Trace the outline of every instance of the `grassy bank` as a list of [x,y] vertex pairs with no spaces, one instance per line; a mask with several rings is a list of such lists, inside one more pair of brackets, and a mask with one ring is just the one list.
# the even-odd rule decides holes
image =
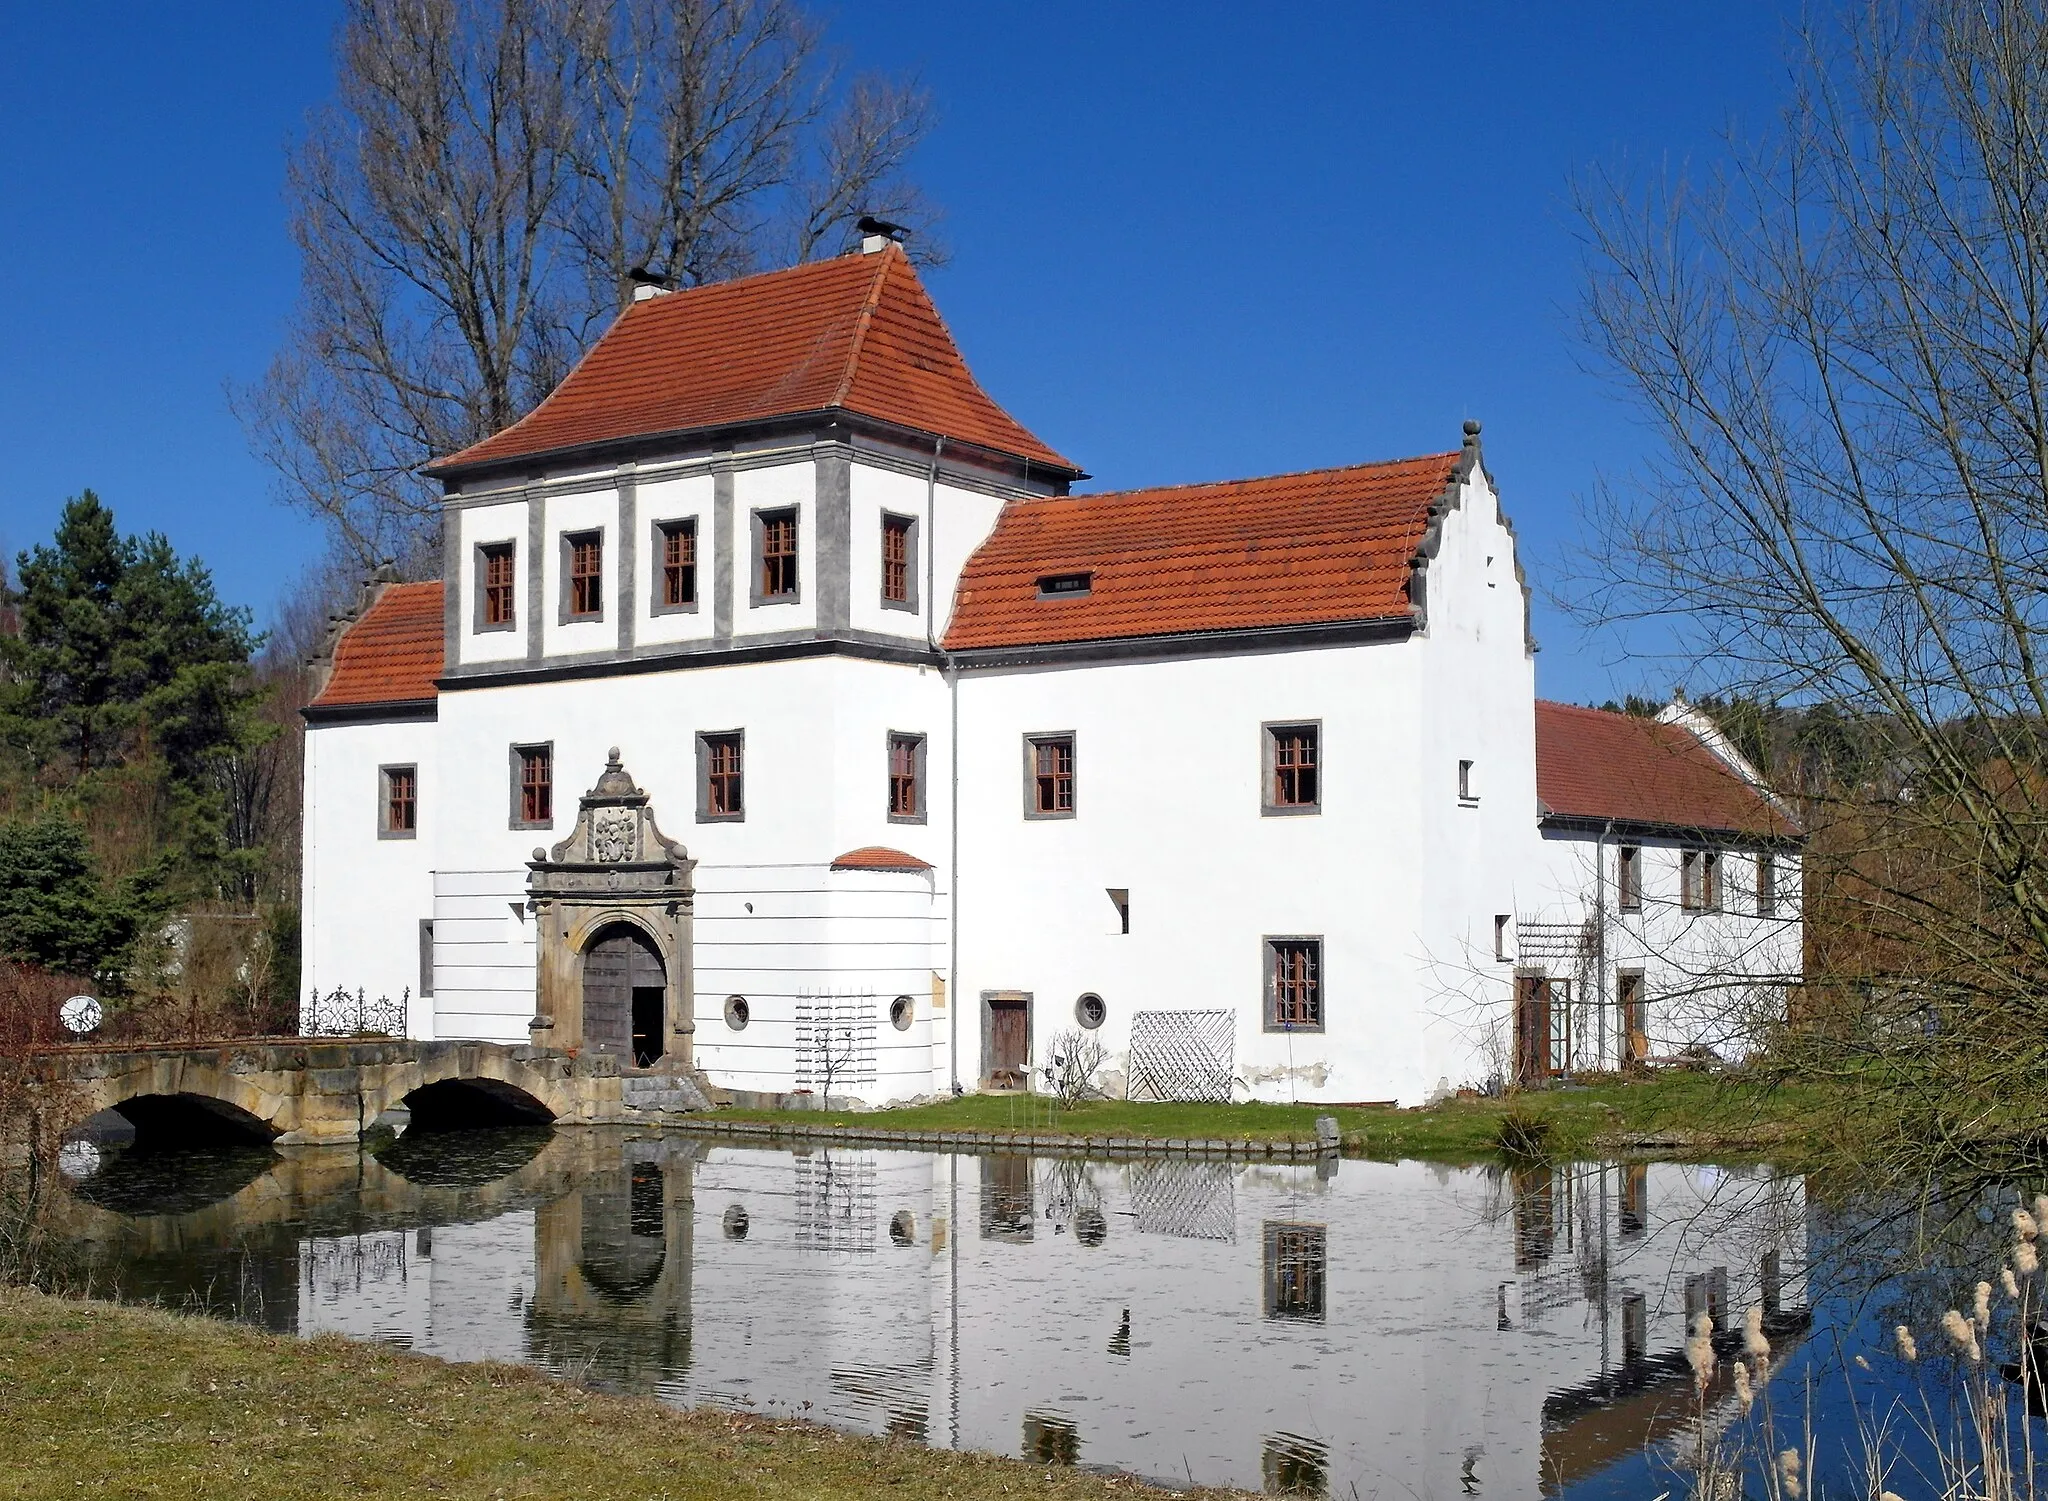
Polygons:
[[814,1426],[712,1412],[678,1413],[647,1399],[611,1397],[513,1366],[450,1364],[332,1337],[301,1341],[198,1318],[0,1288],[0,1498],[116,1496],[303,1498],[673,1498],[980,1497],[1098,1498],[1160,1494],[1130,1482],[993,1456],[942,1453],[905,1442],[843,1436]]
[[1827,1096],[1816,1086],[1767,1085],[1743,1078],[1673,1070],[1639,1080],[1603,1079],[1578,1087],[1522,1093],[1503,1099],[1449,1100],[1439,1105],[1409,1110],[1264,1104],[1208,1105],[1093,1100],[1063,1110],[1045,1097],[971,1094],[949,1101],[866,1112],[720,1110],[721,1117],[804,1125],[866,1126],[890,1130],[1030,1132],[1157,1139],[1313,1139],[1317,1115],[1335,1115],[1348,1150],[1372,1157],[1479,1158],[1498,1152],[1505,1123],[1553,1153],[1653,1150],[1662,1155],[1738,1153],[1801,1157],[1814,1146],[1808,1128]]

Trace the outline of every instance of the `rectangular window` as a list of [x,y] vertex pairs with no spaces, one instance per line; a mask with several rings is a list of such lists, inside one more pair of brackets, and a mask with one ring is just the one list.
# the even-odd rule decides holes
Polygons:
[[480,630],[510,630],[515,625],[515,582],[516,548],[513,542],[485,544],[478,549],[480,595],[476,628]]
[[1128,888],[1106,888],[1107,893],[1117,913],[1119,926],[1118,930],[1120,935],[1128,935],[1130,931],[1130,901]]
[[656,598],[656,612],[692,609],[697,605],[697,525],[695,519],[658,523],[657,535],[660,546],[660,572]]
[[431,919],[421,919],[418,924],[419,972],[418,994],[423,998],[431,998],[434,993],[433,923]]
[[1718,911],[1720,904],[1719,881],[1719,860],[1716,852],[1709,850],[1688,850],[1681,854],[1681,882],[1680,903],[1682,910],[1697,912]]
[[417,767],[408,765],[380,767],[381,801],[380,836],[390,838],[411,838],[417,834]]
[[1759,853],[1756,858],[1756,881],[1757,915],[1761,917],[1771,917],[1775,915],[1777,902],[1776,870],[1774,857],[1767,853]]
[[884,514],[881,521],[882,577],[882,602],[886,607],[915,608],[914,579],[915,564],[912,517]]
[[1270,1319],[1323,1320],[1326,1307],[1327,1230],[1325,1225],[1282,1222],[1264,1223],[1265,1316]]
[[740,821],[744,816],[743,731],[701,734],[698,738],[699,779],[699,821]]
[[1267,939],[1267,1031],[1322,1031],[1324,1024],[1322,985],[1321,939],[1313,937],[1284,937]]
[[1457,782],[1459,800],[1464,803],[1473,803],[1478,800],[1473,788],[1473,772],[1474,762],[1468,759],[1460,759],[1458,763]]
[[1320,807],[1320,725],[1311,723],[1265,725],[1266,793],[1264,811],[1269,814],[1317,812]]
[[1075,815],[1075,784],[1076,756],[1075,737],[1070,734],[1027,736],[1025,740],[1026,772],[1026,818],[1067,818]]
[[925,736],[892,732],[888,738],[889,778],[888,816],[891,822],[921,823],[925,821],[924,787]]
[[566,618],[570,620],[601,619],[603,608],[602,566],[602,535],[599,531],[565,536],[564,542],[568,565],[567,580]]
[[1622,912],[1638,912],[1642,906],[1641,849],[1635,846],[1618,846],[1617,880],[1618,906]]
[[1037,581],[1038,596],[1042,599],[1082,596],[1092,593],[1092,570],[1041,576]]
[[1494,959],[1498,962],[1506,962],[1509,958],[1508,945],[1512,918],[1510,914],[1496,914],[1494,918]]
[[759,565],[757,602],[794,600],[798,593],[798,516],[794,509],[756,513]]
[[546,828],[552,826],[552,744],[519,745],[512,748],[513,786],[511,828]]
[[1645,977],[1640,970],[1620,970],[1616,976],[1616,996],[1621,1036],[1624,1068],[1635,1068],[1645,1064],[1649,1055]]

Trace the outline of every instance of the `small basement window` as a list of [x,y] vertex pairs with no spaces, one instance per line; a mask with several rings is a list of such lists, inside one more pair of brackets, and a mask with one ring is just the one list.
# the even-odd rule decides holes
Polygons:
[[1092,591],[1092,571],[1078,571],[1040,576],[1037,581],[1038,598],[1045,599],[1089,595]]

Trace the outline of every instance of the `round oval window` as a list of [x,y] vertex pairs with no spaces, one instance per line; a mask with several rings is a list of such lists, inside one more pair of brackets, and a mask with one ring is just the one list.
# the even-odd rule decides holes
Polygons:
[[749,1229],[749,1216],[744,1207],[738,1204],[732,1204],[725,1212],[723,1218],[723,1230],[726,1237],[733,1240],[745,1240]]
[[744,1030],[748,1024],[750,1013],[749,1003],[743,995],[733,995],[728,997],[724,1008],[725,1022],[734,1031]]
[[892,1242],[899,1246],[908,1246],[914,1244],[916,1233],[915,1219],[910,1210],[898,1210],[891,1220],[889,1231]]
[[1097,993],[1085,993],[1077,999],[1075,1010],[1076,1019],[1083,1028],[1092,1030],[1100,1027],[1106,1019],[1107,1011],[1106,1003]]
[[914,1003],[909,995],[899,995],[891,1002],[889,1013],[891,1022],[895,1029],[901,1031],[910,1029],[914,1016]]

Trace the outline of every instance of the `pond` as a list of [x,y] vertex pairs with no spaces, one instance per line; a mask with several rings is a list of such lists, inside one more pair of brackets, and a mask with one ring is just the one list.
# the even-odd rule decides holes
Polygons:
[[159,1155],[73,1149],[60,1231],[99,1289],[308,1335],[330,1330],[446,1358],[527,1362],[611,1390],[816,1420],[930,1444],[1113,1469],[1166,1483],[1333,1495],[1653,1497],[1687,1492],[1687,1446],[1740,1420],[1727,1358],[1698,1400],[1684,1345],[1699,1313],[1716,1321],[1723,1357],[1740,1348],[1746,1311],[1761,1309],[1780,1422],[1814,1411],[1817,1465],[1851,1475],[1856,1411],[1948,1386],[1932,1358],[1908,1367],[1888,1331],[1903,1319],[1937,1347],[1940,1309],[1968,1296],[1982,1255],[1995,1273],[2003,1229],[1988,1204],[1934,1270],[1911,1271],[1905,1244],[1869,1206],[1823,1206],[1801,1178],[1752,1167],[1600,1162],[1503,1168],[1349,1160],[1287,1166],[1174,1159],[1115,1161],[826,1147],[790,1153],[669,1134],[547,1129],[405,1137],[377,1152],[333,1148]]

